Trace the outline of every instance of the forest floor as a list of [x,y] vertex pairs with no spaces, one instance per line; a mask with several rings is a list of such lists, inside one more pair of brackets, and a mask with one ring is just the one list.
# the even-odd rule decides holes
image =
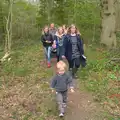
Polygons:
[[[55,74],[54,71],[54,67],[47,69],[45,61],[44,62],[43,48],[37,44],[36,45],[28,46],[16,50],[15,49],[10,61],[8,63],[7,61],[0,66],[0,73],[1,71],[0,78],[0,120],[59,120],[57,108],[55,101],[55,95],[51,92],[50,85],[50,81],[51,77]],[[118,87],[117,81],[113,81],[116,83],[115,90],[111,90],[110,87],[112,83],[111,79],[116,77],[112,73],[111,75],[111,71],[104,71],[104,64],[105,60],[103,60],[105,55],[101,50],[94,49],[90,48],[87,48],[86,55],[88,59],[88,63],[87,67],[83,69],[78,72],[79,78],[75,83],[76,83],[75,93],[69,93],[68,98],[68,105],[65,117],[62,119],[69,120],[119,120],[119,100],[115,103],[113,99],[110,101],[106,98],[110,95],[118,92],[119,88]],[[54,58],[52,61],[52,66],[54,66],[56,62]],[[108,76],[111,76],[111,78],[108,85]],[[109,89],[109,93],[106,94],[107,89]],[[100,63],[98,59],[103,59]],[[116,111],[114,116],[114,112],[110,113],[112,111]],[[117,77],[119,78],[119,74]],[[112,103],[112,108],[111,106]]]
[[83,91],[82,91],[78,89],[77,91],[77,88],[74,94],[69,93],[68,105],[67,112],[65,118],[65,120],[102,120],[105,118],[103,117],[102,116],[101,112],[103,112],[101,107],[98,103],[94,102],[93,97],[90,93]]

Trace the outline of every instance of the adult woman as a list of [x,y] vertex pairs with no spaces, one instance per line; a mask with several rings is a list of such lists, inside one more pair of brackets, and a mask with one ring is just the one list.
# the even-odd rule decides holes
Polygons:
[[50,63],[51,61],[51,48],[53,43],[53,39],[51,33],[50,35],[48,26],[45,26],[42,32],[41,40],[43,44],[44,48],[47,61],[47,63],[48,69],[51,65]]
[[76,74],[79,67],[80,67],[80,64],[81,60],[80,62],[82,55],[83,57],[84,52],[83,45],[80,35],[75,25],[72,24],[68,29],[68,32],[66,36],[65,35],[64,44],[64,56],[62,57],[66,57],[67,61],[68,59],[69,67],[70,71],[72,71],[72,74],[74,78],[77,78]]
[[56,45],[57,55],[57,62],[59,62],[59,60],[62,60],[63,52],[63,44],[64,36],[64,32],[61,26],[60,28],[59,26],[58,30],[55,35],[54,40],[55,40],[54,43]]

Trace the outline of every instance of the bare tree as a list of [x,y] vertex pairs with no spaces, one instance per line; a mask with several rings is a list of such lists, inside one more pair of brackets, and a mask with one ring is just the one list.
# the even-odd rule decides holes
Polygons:
[[101,43],[102,43],[108,46],[109,47],[116,47],[116,31],[115,33],[116,23],[115,8],[115,1],[117,0],[101,0],[101,4],[102,10],[101,9],[102,20],[102,24],[101,28],[102,26],[101,37]]
[[9,16],[5,17],[6,21],[6,32],[5,45],[5,54],[4,57],[0,60],[3,61],[4,61],[10,56],[11,52],[11,48],[12,34],[12,10],[13,0],[8,0],[8,9],[9,7],[8,11],[8,15]]

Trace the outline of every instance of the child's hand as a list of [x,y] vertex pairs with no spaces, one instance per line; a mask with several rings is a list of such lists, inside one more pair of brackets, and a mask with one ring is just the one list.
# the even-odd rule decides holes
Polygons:
[[70,89],[71,93],[74,93],[75,92],[73,88]]

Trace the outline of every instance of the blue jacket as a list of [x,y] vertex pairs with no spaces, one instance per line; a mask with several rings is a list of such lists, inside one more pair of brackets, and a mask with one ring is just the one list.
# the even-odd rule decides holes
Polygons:
[[[58,48],[59,47],[59,43],[58,38],[55,34],[54,39],[56,42],[56,47]],[[63,34],[62,39],[62,43],[64,40],[65,34],[64,36]]]
[[[63,52],[65,57],[66,57],[67,60],[72,60],[72,49],[71,36],[68,34],[67,34],[64,39],[63,48],[64,46],[64,52]],[[81,39],[80,35],[75,36],[77,37],[77,41],[79,52],[80,50],[80,55],[82,56],[84,54],[83,43]]]

